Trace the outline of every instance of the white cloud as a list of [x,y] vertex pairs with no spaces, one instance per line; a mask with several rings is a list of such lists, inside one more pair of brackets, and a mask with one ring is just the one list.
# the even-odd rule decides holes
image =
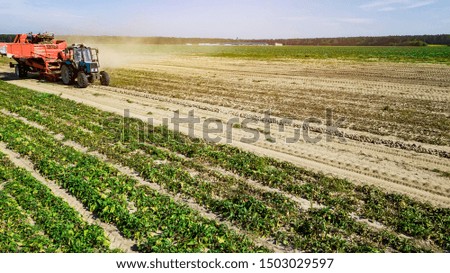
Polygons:
[[356,24],[370,24],[374,22],[374,20],[369,18],[337,18],[336,21],[345,23]]
[[370,18],[348,17],[323,17],[303,16],[299,16],[295,17],[281,17],[280,19],[286,20],[289,21],[299,21],[311,23],[320,23],[333,24],[339,23],[360,24],[369,24],[374,23],[374,20]]
[[417,8],[429,5],[434,3],[436,1],[430,0],[428,1],[422,1],[415,3],[412,4],[404,8],[409,9]]
[[397,9],[393,7],[383,7],[385,8],[381,8],[377,11],[384,11],[388,12],[389,11],[393,11]]
[[367,4],[361,5],[360,8],[367,10],[385,11],[389,11],[411,9],[427,6],[432,4],[436,2],[435,0],[378,0],[380,1],[375,1]]
[[407,0],[383,0],[379,1],[376,1],[366,4],[360,6],[361,8],[366,9],[379,9],[389,7],[390,5],[401,4],[407,2]]

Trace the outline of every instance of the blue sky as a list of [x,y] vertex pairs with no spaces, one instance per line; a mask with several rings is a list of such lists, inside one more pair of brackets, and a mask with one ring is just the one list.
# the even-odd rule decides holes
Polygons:
[[50,31],[59,34],[153,36],[187,37],[262,38],[298,38],[321,37],[397,35],[420,34],[435,34],[450,33],[450,0],[350,0],[346,1],[332,0],[226,0],[222,1],[212,0],[188,0],[184,1],[164,0],[130,0],[126,1],[112,0],[108,1],[104,0],[93,1],[79,0],[52,1],[46,0],[36,1],[22,0],[6,1],[0,0],[0,33],[14,33]]

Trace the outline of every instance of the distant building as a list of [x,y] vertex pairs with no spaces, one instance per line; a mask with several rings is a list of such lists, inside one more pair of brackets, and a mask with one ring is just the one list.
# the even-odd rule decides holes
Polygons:
[[283,44],[281,43],[275,43],[275,46],[283,46]]
[[229,43],[224,45],[233,46],[269,46],[269,44],[268,43],[260,42],[237,42],[233,43]]
[[219,46],[222,44],[216,43],[200,43],[197,45],[202,46]]

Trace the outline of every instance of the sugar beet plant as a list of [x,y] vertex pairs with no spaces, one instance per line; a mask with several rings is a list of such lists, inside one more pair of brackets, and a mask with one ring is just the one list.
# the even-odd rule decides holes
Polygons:
[[0,182],[2,186],[0,204],[2,211],[0,224],[2,232],[0,238],[0,252],[102,252],[109,251],[109,242],[104,233],[103,229],[96,225],[90,225],[83,221],[78,213],[63,200],[54,196],[49,188],[43,185],[32,176],[26,170],[15,167],[4,155],[0,153]]
[[[290,164],[259,156],[225,145],[214,145],[170,131],[163,127],[150,127],[135,119],[126,120],[130,125],[130,133],[127,137],[127,142],[122,142],[124,118],[47,94],[41,94],[0,82],[1,107],[46,127],[50,130],[93,150],[99,151],[113,161],[131,168],[148,181],[159,184],[170,192],[191,198],[198,204],[256,236],[267,238],[271,241],[286,248],[313,252],[334,251],[360,252],[381,251],[392,251],[409,252],[450,250],[449,235],[450,214],[448,210],[417,202],[405,196],[386,193],[374,187],[353,185],[347,181],[308,171]],[[97,211],[99,205],[105,218],[101,220],[113,222],[128,236],[140,240],[141,251],[226,251],[259,250],[250,246],[216,247],[227,237],[219,236],[216,243],[208,242],[217,248],[212,248],[203,242],[204,247],[198,247],[198,237],[194,236],[197,247],[181,247],[173,233],[163,234],[158,228],[164,222],[155,222],[153,232],[158,233],[156,237],[137,228],[130,229],[128,225],[148,218],[148,205],[123,219],[107,215],[109,210],[126,212],[127,201],[145,205],[152,199],[137,200],[137,196],[147,196],[151,190],[131,182],[128,186],[119,190],[121,195],[113,195],[116,183],[104,185],[98,189],[112,191],[104,199],[124,202],[107,205],[97,204],[87,196],[93,188],[80,193],[72,192],[76,197],[90,204],[93,211]],[[22,132],[30,142],[31,136],[40,135],[43,139],[34,137],[31,142],[53,152],[47,156],[56,156],[55,139],[36,128],[28,128],[13,118],[3,116],[2,121],[5,129],[0,140],[7,143],[22,154],[30,154],[38,168],[42,168],[40,155],[33,156],[37,146],[21,150],[23,143],[17,143],[11,132]],[[112,177],[120,176],[115,169],[100,167],[101,162],[90,157],[86,158],[64,156],[47,162],[59,162],[68,169],[60,169],[51,173],[64,173],[82,184],[85,177],[73,177],[78,170],[70,167],[73,162],[90,162],[91,166],[85,174],[99,171]],[[308,200],[323,206],[315,209],[305,209],[282,193],[288,193]],[[355,220],[355,215],[379,222],[386,227],[377,230]],[[248,184],[247,179],[274,189],[279,193],[256,188]],[[90,179],[86,187],[93,186],[91,181],[104,180],[98,177]],[[149,127],[150,135],[138,131]],[[188,238],[194,235],[188,233],[178,237]],[[138,139],[138,135],[146,135],[145,139]],[[231,235],[226,242],[232,242]],[[65,187],[76,187],[72,184]]]

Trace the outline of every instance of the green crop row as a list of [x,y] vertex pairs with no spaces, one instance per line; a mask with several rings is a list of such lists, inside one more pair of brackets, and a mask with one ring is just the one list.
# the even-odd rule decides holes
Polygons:
[[438,63],[450,64],[450,49],[448,46],[430,47],[385,47],[387,46],[373,47],[343,46],[330,47],[326,46],[290,46],[288,47],[222,47],[208,54],[209,56],[218,57],[253,59],[261,60],[280,59],[340,59],[345,60],[368,61],[411,62]]
[[52,242],[43,232],[43,231],[36,226],[29,223],[28,217],[21,209],[15,200],[9,196],[4,191],[0,191],[0,208],[2,212],[0,215],[0,253],[20,253],[43,252],[55,252],[58,248]]
[[[57,246],[52,243],[51,239],[46,236],[40,228],[28,222],[28,215],[24,213],[14,198],[8,195],[2,190],[0,190],[0,207],[1,211],[0,216],[0,253],[19,253],[42,252],[53,252],[57,250]],[[1,183],[5,183],[3,180]]]
[[[119,173],[112,167],[91,156],[82,153],[63,145],[41,130],[28,126],[20,121],[0,115],[0,141],[7,143],[9,147],[23,155],[27,155],[41,173],[65,188],[103,221],[115,224],[126,237],[134,239],[139,242],[138,248],[142,251],[171,252],[198,252],[203,251],[236,252],[259,251],[249,240],[238,235],[213,221],[202,218],[199,214],[184,206],[173,202],[170,198],[161,195],[145,186],[139,186],[136,181]],[[136,207],[136,212],[131,212],[130,203]]]
[[58,247],[58,251],[67,252],[103,252],[108,250],[109,244],[108,240],[105,235],[103,229],[96,225],[90,225],[83,221],[80,215],[63,200],[54,196],[50,190],[39,182],[26,171],[12,166],[11,163],[2,158],[2,164],[0,168],[3,175],[8,181],[4,187],[4,192],[16,200],[17,204],[29,214],[37,226],[41,227],[44,233],[50,237],[53,244]]
[[[242,175],[253,178],[264,184],[302,195],[310,199],[318,200],[329,205],[333,210],[323,209],[329,217],[323,222],[332,227],[338,227],[348,233],[354,232],[363,236],[370,235],[374,243],[381,242],[379,247],[390,247],[399,251],[421,251],[388,232],[373,233],[347,217],[350,212],[360,208],[355,206],[357,198],[368,198],[367,194],[349,196],[356,187],[344,180],[333,179],[319,174],[311,173],[293,166],[266,158],[262,158],[227,146],[208,145],[197,140],[191,140],[179,134],[173,134],[163,128],[154,128],[150,137],[157,138],[148,143],[162,146],[196,159],[202,159],[216,163],[224,162],[228,164],[229,156],[237,156],[238,160],[229,165],[229,169]],[[27,108],[9,108],[32,120],[39,122],[55,131],[64,133],[68,137],[96,150],[105,146],[110,148],[102,150],[105,154],[141,171],[142,176],[148,170],[152,170],[151,175],[171,174],[175,176],[181,173],[184,178],[177,181],[166,179],[157,179],[161,184],[168,180],[169,189],[175,192],[180,191],[188,193],[199,183],[183,188],[192,179],[176,166],[165,166],[163,171],[155,169],[148,158],[161,159],[169,159],[176,162],[181,160],[173,154],[157,149],[153,145],[137,143],[130,134],[129,143],[113,145],[119,141],[122,118],[52,96],[41,94],[24,94],[20,94],[22,106],[26,101]],[[297,236],[308,230],[298,223],[307,218],[304,222],[319,221],[322,216],[319,209],[319,213],[313,211],[293,225],[297,235],[289,238],[289,233],[278,233],[274,236],[278,241],[293,240],[289,245],[317,251],[323,250],[325,245],[331,245],[333,251],[338,251],[341,243],[338,239],[335,244],[324,235],[339,234],[332,229],[315,230],[316,238],[308,233],[309,241],[300,241]],[[250,216],[237,214],[240,208],[245,211],[247,205],[258,207],[258,200],[247,194],[238,200],[229,200],[214,207],[215,211],[244,227],[253,230],[264,230],[265,225],[257,226],[265,221],[264,218],[254,219],[250,226],[243,225]],[[430,213],[435,213],[439,216],[437,224],[428,233],[430,238],[444,248],[448,236],[444,228],[448,219],[448,210],[434,211],[424,214],[423,219],[430,219]],[[400,227],[415,224],[413,219],[399,220],[394,218],[384,222],[403,231]],[[276,171],[282,171],[285,179],[271,184],[264,180]],[[203,204],[212,207],[211,191],[205,191]],[[263,216],[267,208],[271,207],[269,197],[259,206],[263,209],[259,216]],[[139,158],[139,154],[129,157],[138,148],[145,150],[146,155]],[[63,116],[69,120],[65,123],[56,123],[51,119]],[[38,112],[29,110],[29,106],[38,108],[47,113],[44,117]],[[215,157],[207,157],[208,153],[200,154],[208,149],[222,153],[212,153]],[[421,222],[408,232],[423,230]],[[83,126],[97,134],[93,135],[76,127]],[[413,202],[409,205],[418,207],[423,211],[424,204]],[[310,244],[315,240],[322,245],[316,248]],[[15,97],[7,104],[12,105],[20,99]],[[366,214],[370,217],[383,220],[382,216]],[[247,161],[246,168],[242,168],[238,162]],[[275,232],[278,223],[273,223],[271,233]],[[384,193],[377,192],[378,197],[390,197]],[[396,209],[392,208],[380,208],[383,216],[383,211]],[[106,120],[110,121],[108,126],[100,126]],[[252,202],[238,203],[246,198]],[[270,211],[279,212],[275,205]],[[419,234],[418,238],[425,238],[426,234]],[[340,248],[345,251],[352,250],[347,247]],[[200,146],[199,152],[192,149]],[[204,188],[208,190],[208,184],[203,184]],[[152,179],[150,175],[145,175],[147,179]],[[283,187],[287,180],[289,186]],[[201,203],[201,199],[197,196],[197,201]],[[140,121],[131,120],[132,124]],[[362,186],[361,191],[368,188]],[[51,117],[51,112],[56,117]],[[317,241],[317,237],[323,240]]]

